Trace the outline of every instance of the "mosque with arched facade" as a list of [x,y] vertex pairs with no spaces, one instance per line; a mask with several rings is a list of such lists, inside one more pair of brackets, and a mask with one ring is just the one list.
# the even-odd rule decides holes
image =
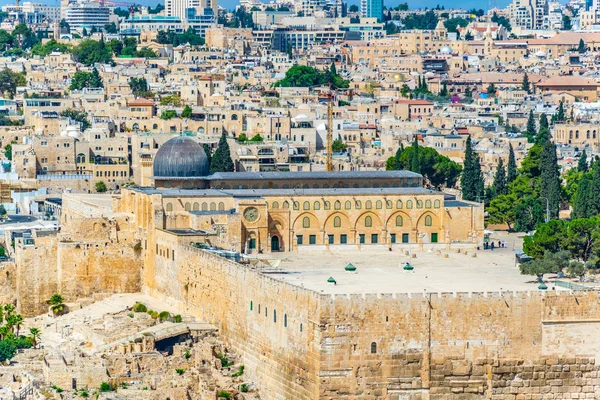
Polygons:
[[158,256],[174,257],[174,248],[180,243],[212,246],[243,253],[289,252],[350,247],[358,249],[377,246],[391,250],[417,245],[434,247],[457,245],[473,248],[481,245],[483,238],[483,205],[456,199],[441,192],[424,188],[421,174],[408,171],[279,172],[255,172],[209,173],[209,161],[201,146],[191,138],[180,136],[171,139],[158,150],[153,163],[153,187],[125,187],[117,201],[117,210],[136,214],[141,229],[146,230],[145,249],[153,245]]

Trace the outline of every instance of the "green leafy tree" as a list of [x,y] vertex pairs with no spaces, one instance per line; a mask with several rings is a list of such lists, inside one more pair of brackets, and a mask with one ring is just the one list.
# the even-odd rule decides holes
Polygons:
[[84,88],[104,88],[103,82],[101,78],[97,69],[93,68],[92,72],[78,71],[72,76],[70,87],[69,85],[69,90],[80,90]]
[[0,94],[4,94],[10,98],[13,98],[16,93],[17,86],[27,86],[27,81],[24,74],[15,72],[7,68],[3,69],[5,70],[0,71]]
[[16,353],[17,349],[13,342],[14,341],[6,340],[0,340],[0,363],[5,363],[14,357]]
[[115,23],[113,22],[104,25],[104,31],[110,34],[116,34],[118,31]]
[[486,90],[487,94],[492,95],[494,95],[495,94],[497,90],[496,86],[492,83],[490,84],[489,84]]
[[250,140],[252,142],[259,143],[264,141],[263,137],[259,134],[255,134]]
[[548,212],[551,219],[558,219],[561,191],[561,183],[555,145],[552,141],[547,141],[543,147],[540,163],[541,174],[540,179],[540,195],[548,200]]
[[509,231],[511,231],[516,218],[515,208],[518,203],[516,196],[509,194],[507,195],[500,195],[491,200],[489,205],[486,210],[488,213],[488,222],[492,224],[506,224]]
[[178,107],[180,106],[182,101],[179,95],[175,93],[176,94],[171,94],[161,97],[160,101],[160,105],[165,106],[171,106]]
[[217,148],[211,160],[210,169],[210,173],[221,172],[234,172],[235,168],[230,154],[230,149],[224,132],[221,137]]
[[565,13],[562,18],[563,31],[564,30],[571,30],[572,26],[571,18],[567,15]]
[[349,12],[354,13],[358,12],[359,10],[358,6],[356,4],[352,4],[348,9]]
[[508,189],[506,179],[506,171],[504,165],[503,159],[500,158],[494,179],[493,185],[495,190],[495,195],[500,195],[507,194]]
[[413,142],[412,149],[413,149],[410,166],[410,171],[420,173],[421,169],[420,150],[417,136],[415,136]]
[[63,111],[59,114],[64,117],[70,118],[70,119],[79,123],[83,132],[92,126],[88,119],[88,115],[86,111],[72,108],[69,108]]
[[90,39],[85,39],[79,43],[79,45],[73,49],[73,53],[77,58],[78,61],[86,65],[90,66],[96,63],[112,63],[112,49],[102,40],[98,41]]
[[564,220],[552,220],[547,223],[542,223],[538,225],[535,233],[531,236],[525,236],[523,244],[523,250],[528,255],[535,258],[541,258],[547,252],[558,252],[564,249],[564,238],[566,237],[568,225]]
[[600,237],[600,218],[596,216],[592,218],[585,218],[572,220],[568,225],[565,239],[564,237],[565,247],[571,253],[572,257],[582,261],[587,262],[594,253],[594,250],[598,251],[598,244]]
[[545,215],[545,202],[543,206],[542,203],[538,198],[532,196],[528,196],[518,202],[515,208],[515,220],[514,227],[516,231],[522,232],[526,232],[534,230],[537,224],[544,221]]
[[8,160],[12,160],[12,143],[8,143],[10,144],[5,145],[4,150],[4,154],[5,156]]
[[96,181],[95,188],[96,192],[101,193],[106,192],[107,190],[106,184],[102,181],[98,181],[97,183]]
[[177,117],[177,112],[174,110],[164,110],[161,114],[160,118],[164,120],[169,120]]
[[58,43],[55,39],[51,39],[45,43],[38,43],[32,47],[31,52],[32,55],[36,55],[44,57],[56,51],[63,53],[70,52],[70,45],[62,43]]
[[116,56],[120,56],[123,50],[124,46],[122,41],[117,39],[112,39],[108,44],[111,50]]
[[147,95],[148,95],[149,91],[147,81],[145,77],[137,78],[133,77],[129,79],[129,85],[132,91],[135,96],[143,97]]
[[339,139],[335,139],[332,143],[332,149],[334,153],[342,153],[346,151],[348,147],[343,141]]
[[273,85],[275,87],[310,87],[331,84],[335,87],[340,88],[345,88],[349,87],[349,81],[343,79],[337,75],[332,75],[330,70],[324,73],[312,67],[297,65],[288,69],[284,78]]
[[192,108],[188,105],[186,105],[183,110],[181,114],[181,117],[187,119],[191,118],[192,116]]

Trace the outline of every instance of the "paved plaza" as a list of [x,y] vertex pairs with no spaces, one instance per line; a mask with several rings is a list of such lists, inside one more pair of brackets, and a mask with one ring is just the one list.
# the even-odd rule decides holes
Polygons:
[[[329,294],[358,293],[409,293],[438,292],[465,292],[518,291],[538,290],[534,277],[520,274],[518,267],[515,263],[514,249],[521,249],[522,237],[513,234],[499,233],[491,236],[493,240],[507,241],[507,248],[464,252],[458,253],[454,250],[428,251],[412,251],[417,257],[413,258],[401,251],[372,250],[329,252],[319,251],[294,254],[285,254],[277,268],[265,268],[264,272],[277,279],[313,290]],[[344,268],[350,262],[357,268],[356,273],[346,272]],[[406,271],[402,268],[408,262],[415,267],[413,271]],[[335,279],[336,285],[326,282],[331,276]],[[554,285],[548,282],[549,290],[553,290]],[[555,276],[547,275],[545,279]]]

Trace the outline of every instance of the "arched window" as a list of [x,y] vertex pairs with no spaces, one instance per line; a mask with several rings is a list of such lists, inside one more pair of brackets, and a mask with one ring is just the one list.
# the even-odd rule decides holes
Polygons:
[[231,120],[236,121],[238,120],[238,118],[237,114],[232,114],[231,116]]
[[310,221],[309,217],[304,217],[303,220],[303,228],[310,228]]
[[431,208],[432,202],[431,204],[431,200],[426,200],[425,203],[425,208]]
[[396,208],[398,209],[402,209],[403,208],[403,204],[402,200],[397,200],[396,204]]
[[173,207],[172,203],[167,203],[166,206],[166,210],[167,212],[171,212],[173,211]]
[[371,216],[367,216],[366,218],[365,216],[365,227],[372,227],[372,218]]
[[315,201],[313,204],[313,209],[316,210],[320,210],[320,203],[319,201]]
[[424,219],[425,226],[432,226],[432,217],[430,215],[426,215],[428,216],[425,216],[425,221]]
[[276,201],[272,203],[272,208],[275,209],[279,209],[279,203]]
[[338,228],[341,227],[341,218],[339,216],[335,216],[337,217],[334,217],[334,227]]
[[350,210],[351,208],[351,203],[348,199],[345,203],[345,208],[346,210]]
[[382,209],[382,201],[380,200],[379,199],[376,203],[376,209]]
[[440,208],[441,203],[440,200],[435,200],[434,203],[434,208]]
[[324,204],[324,209],[326,210],[330,210],[330,203],[329,201],[325,201]]
[[340,210],[341,208],[341,203],[338,199],[338,201],[335,201],[334,205],[334,209],[336,210]]
[[85,154],[81,153],[77,155],[77,163],[85,163],[85,159],[86,160]]
[[366,201],[365,205],[366,209],[372,209],[372,203],[369,199],[368,201]]
[[411,209],[413,208],[413,204],[412,200],[408,200],[406,203],[407,207],[407,209]]
[[186,202],[184,207],[185,211],[190,211],[191,209],[191,204],[188,202]]
[[293,209],[295,210],[299,210],[299,203],[298,201],[294,201],[293,204]]
[[390,200],[386,200],[386,209],[392,209],[392,201]]
[[423,201],[421,200],[416,200],[417,207],[418,209],[423,208]]
[[303,204],[303,209],[306,210],[310,210],[310,203],[307,201],[306,200]]
[[199,209],[199,204],[198,202],[194,202],[193,205],[193,211],[198,211]]
[[355,208],[360,210],[361,208],[362,210],[362,202],[359,200],[358,199],[355,203]]
[[219,202],[218,205],[218,210],[223,211],[225,206],[223,202]]
[[289,209],[289,203],[288,201],[284,201],[283,205],[283,209]]
[[284,314],[284,327],[287,327],[287,314]]
[[156,124],[153,124],[153,130],[159,129],[158,128],[158,124],[154,123]]
[[377,346],[376,342],[372,342],[371,345],[371,354],[376,354],[377,352]]
[[210,209],[211,211],[215,211],[216,209],[216,204],[215,202],[211,202],[210,205]]
[[396,226],[403,226],[403,220],[402,216],[398,215],[396,218]]

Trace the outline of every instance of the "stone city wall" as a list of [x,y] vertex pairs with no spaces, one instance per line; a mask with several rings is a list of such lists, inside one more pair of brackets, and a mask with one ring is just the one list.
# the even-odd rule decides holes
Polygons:
[[590,398],[600,391],[599,369],[595,362],[598,346],[595,332],[600,325],[600,308],[597,293],[567,292],[442,293],[422,294],[324,295],[280,282],[249,268],[187,246],[179,246],[174,260],[157,256],[157,281],[151,284],[150,292],[219,327],[227,342],[243,356],[247,371],[260,385],[263,398],[326,399],[491,399],[506,400],[579,397]]

